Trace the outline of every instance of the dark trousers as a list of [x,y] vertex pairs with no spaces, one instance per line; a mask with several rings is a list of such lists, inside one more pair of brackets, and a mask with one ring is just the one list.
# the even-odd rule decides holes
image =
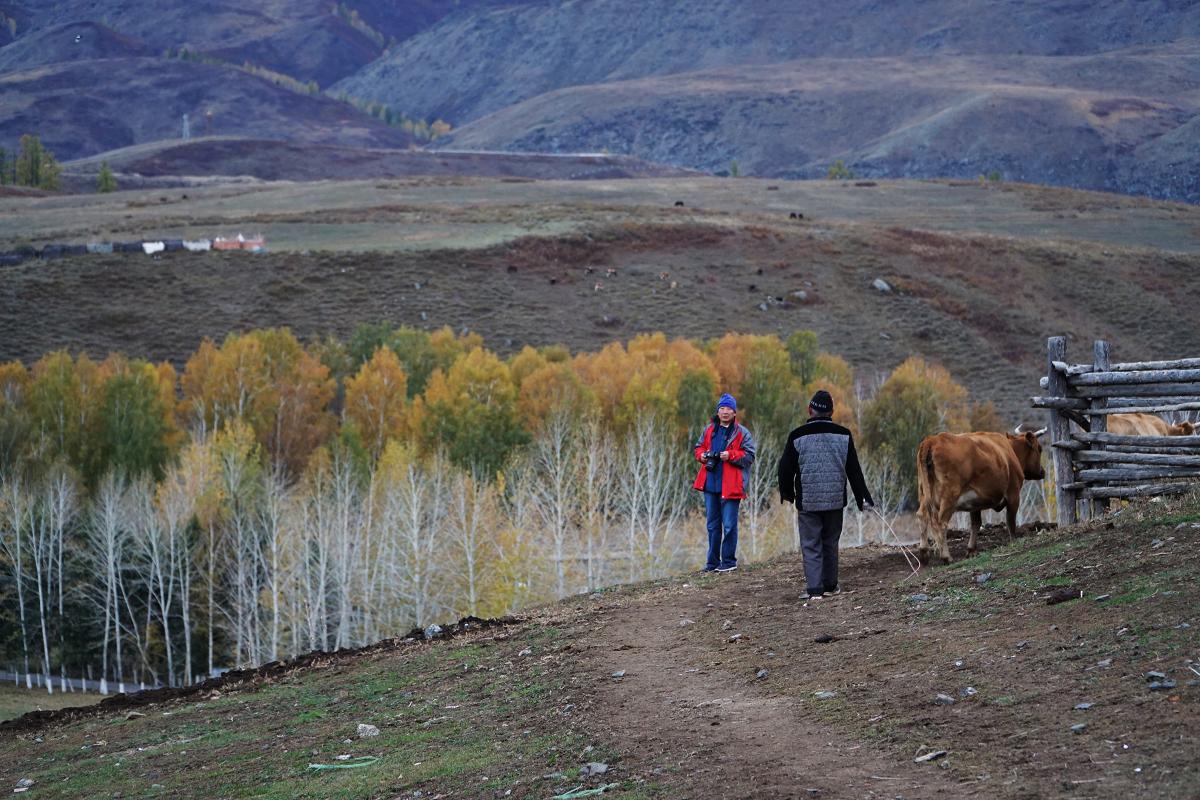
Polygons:
[[807,590],[810,594],[832,591],[838,586],[838,549],[843,523],[843,509],[824,511],[798,511],[799,538],[803,556]]
[[706,492],[704,494],[707,520],[708,546],[706,569],[728,568],[736,566],[736,555],[738,532],[738,522],[739,500],[722,500],[719,495]]

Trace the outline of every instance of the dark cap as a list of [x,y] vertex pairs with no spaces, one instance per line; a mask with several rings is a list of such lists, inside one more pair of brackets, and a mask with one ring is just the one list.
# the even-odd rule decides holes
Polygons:
[[809,406],[811,409],[821,414],[831,414],[833,410],[833,400],[831,394],[824,390],[820,390],[815,393],[810,401]]

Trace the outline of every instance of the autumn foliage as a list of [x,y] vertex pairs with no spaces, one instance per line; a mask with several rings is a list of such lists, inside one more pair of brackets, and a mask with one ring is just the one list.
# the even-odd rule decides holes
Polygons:
[[[417,624],[465,613],[492,614],[619,581],[658,577],[694,562],[703,539],[697,521],[690,442],[712,415],[719,392],[737,395],[740,420],[754,430],[760,448],[743,513],[742,551],[750,558],[766,557],[794,545],[792,524],[775,497],[774,465],[787,432],[802,421],[811,392],[824,388],[835,397],[835,419],[853,429],[876,476],[899,474],[907,482],[919,438],[938,430],[962,430],[996,422],[994,407],[973,404],[945,369],[913,357],[885,376],[859,376],[843,358],[820,350],[811,331],[779,337],[733,333],[703,343],[651,333],[574,355],[562,347],[526,348],[504,359],[476,335],[367,324],[345,342],[329,337],[302,344],[288,329],[257,330],[202,342],[180,370],[113,353],[98,363],[85,354],[53,352],[31,365],[0,363],[0,544],[15,555],[49,545],[69,554],[54,581],[28,576],[29,563],[0,559],[0,611],[12,618],[33,606],[23,587],[60,592],[63,599],[0,647],[45,661],[45,670],[81,669],[85,661],[118,680],[126,668],[176,683],[223,663],[252,663],[302,651],[362,644]],[[47,530],[62,538],[45,546]]]

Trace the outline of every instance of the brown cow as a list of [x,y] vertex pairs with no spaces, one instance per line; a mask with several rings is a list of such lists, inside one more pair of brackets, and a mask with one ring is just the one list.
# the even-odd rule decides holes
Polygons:
[[1195,430],[1194,424],[1186,421],[1178,424],[1171,424],[1157,415],[1146,413],[1129,413],[1125,414],[1113,414],[1108,417],[1108,433],[1130,436],[1189,436],[1194,434]]
[[1015,434],[980,432],[961,434],[942,433],[924,438],[919,447],[917,463],[919,505],[918,514],[921,521],[920,558],[925,563],[928,559],[928,538],[931,531],[943,563],[950,563],[950,554],[946,538],[946,526],[955,511],[970,511],[970,537],[967,554],[975,555],[982,510],[1005,510],[1010,538],[1015,535],[1021,488],[1025,480],[1040,480],[1046,477],[1041,462],[1041,445],[1038,438],[1045,430],[1021,433],[1019,426]]

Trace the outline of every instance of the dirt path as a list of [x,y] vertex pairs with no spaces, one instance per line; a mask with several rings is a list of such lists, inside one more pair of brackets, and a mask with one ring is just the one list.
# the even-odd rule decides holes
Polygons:
[[[590,651],[588,678],[599,687],[595,713],[636,762],[625,766],[665,777],[674,791],[683,786],[687,793],[672,796],[750,798],[820,797],[825,798],[942,798],[970,796],[973,792],[936,767],[850,738],[815,706],[842,702],[779,692],[773,673],[804,667],[779,656],[771,639],[746,632],[747,597],[771,603],[775,614],[793,616],[795,634],[810,639],[846,615],[871,587],[806,607],[799,599],[799,583],[781,582],[781,570],[760,570],[698,579],[704,590],[662,590],[655,599],[607,607],[593,635],[579,644]],[[880,567],[879,560],[853,559],[843,572],[844,580],[857,584]],[[624,670],[619,680],[611,674]]]
[[[793,798],[1121,798],[1195,798],[1200,779],[1200,652],[1197,648],[1197,530],[1184,524],[1153,526],[1130,520],[1118,535],[1107,522],[1084,530],[1026,531],[1013,546],[998,529],[984,530],[981,558],[923,572],[913,579],[898,552],[872,549],[843,553],[842,577],[848,593],[807,605],[800,600],[802,565],[796,555],[721,576],[705,575],[601,595],[580,605],[572,632],[572,685],[580,728],[619,754],[616,776],[643,780],[665,797]],[[1083,592],[1086,599],[1049,605],[1047,596],[1068,584]],[[1161,672],[1176,682],[1174,691],[1153,691],[1146,678]],[[935,762],[915,763],[915,757],[937,750],[949,753]],[[962,559],[965,541],[952,540],[955,559]]]

